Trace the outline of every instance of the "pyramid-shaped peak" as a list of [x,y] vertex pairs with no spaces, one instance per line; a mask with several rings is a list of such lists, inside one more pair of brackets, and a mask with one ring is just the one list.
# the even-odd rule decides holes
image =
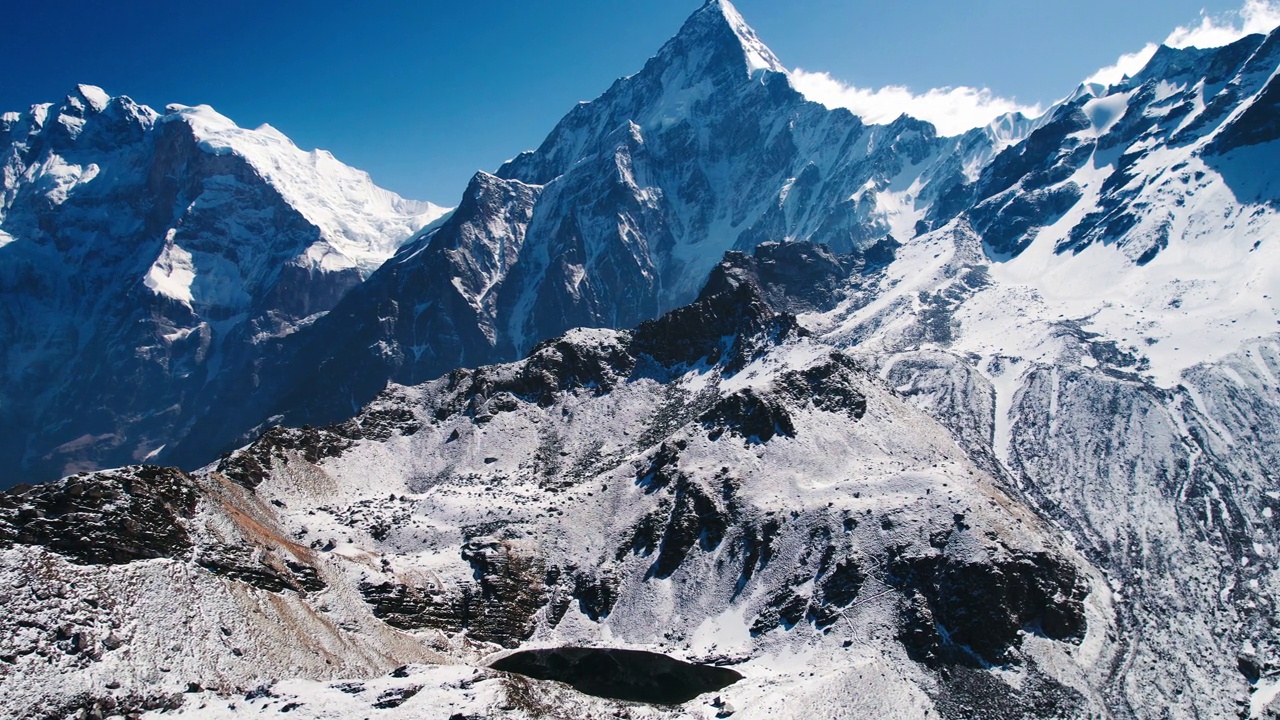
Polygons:
[[101,112],[111,101],[112,97],[101,88],[93,85],[85,84],[78,84],[75,88],[71,96],[81,100],[89,105],[94,111]]
[[759,38],[753,29],[749,26],[733,4],[727,0],[709,0],[687,20],[676,37],[665,46],[659,56],[675,51],[687,52],[692,47],[703,47],[728,41],[734,42],[741,50],[748,72],[763,70],[786,73],[785,67],[777,57]]

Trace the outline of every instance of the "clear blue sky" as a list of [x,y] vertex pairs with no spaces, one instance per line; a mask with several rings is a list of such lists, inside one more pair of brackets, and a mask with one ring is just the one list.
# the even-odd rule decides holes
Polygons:
[[[182,0],[56,1],[27,0],[8,4],[0,34],[5,69],[0,85],[0,110],[23,110],[33,103],[60,100],[76,82],[86,82],[162,109],[166,103],[209,104],[247,128],[269,121],[304,148],[325,147],[345,162],[370,172],[377,183],[408,196],[452,206],[475,169],[492,169],[519,151],[535,147],[574,102],[595,97],[617,77],[635,72],[702,2],[698,0],[472,0],[466,1],[234,0],[195,3]],[[844,81],[868,87],[902,83],[917,90],[950,85],[984,86],[1025,103],[1049,103],[1067,93],[1088,74],[1198,18],[1201,8],[1213,13],[1240,8],[1240,0],[1076,0],[1067,4],[1019,0],[902,0],[893,3],[858,0],[737,0],[738,9],[787,66],[826,71]]]

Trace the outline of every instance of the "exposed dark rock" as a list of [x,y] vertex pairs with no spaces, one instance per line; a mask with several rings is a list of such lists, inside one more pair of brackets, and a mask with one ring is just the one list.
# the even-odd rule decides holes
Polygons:
[[799,403],[812,402],[815,407],[830,412],[844,414],[855,419],[862,419],[867,407],[865,395],[859,391],[853,379],[856,374],[866,374],[853,359],[843,353],[833,351],[828,362],[812,366],[801,371],[794,371],[783,375],[776,383],[778,390],[792,400]]
[[515,366],[493,366],[472,370],[459,370],[449,375],[449,391],[454,394],[449,402],[437,410],[436,417],[440,419],[464,413],[476,418],[515,410],[520,400],[543,406],[549,405],[563,392],[586,388],[598,394],[606,393],[629,375],[635,366],[635,362],[622,342],[595,344],[576,343],[564,338],[556,338],[545,342],[535,348],[526,360]]
[[1249,107],[1215,138],[1208,151],[1215,154],[1224,154],[1238,148],[1265,143],[1280,139],[1280,79],[1272,77],[1263,91]]
[[435,629],[453,633],[460,632],[470,620],[465,592],[462,602],[446,595],[443,590],[413,587],[388,581],[377,584],[364,582],[359,585],[359,589],[366,603],[370,605],[374,615],[391,626],[406,630],[423,629]]
[[[435,629],[450,633],[466,631],[470,637],[511,647],[528,638],[534,630],[533,617],[551,599],[544,583],[548,576],[541,560],[510,542],[487,539],[469,541],[462,549],[462,556],[474,569],[476,579],[453,588],[418,588],[388,581],[377,584],[367,582],[360,584],[360,591],[376,616],[390,625],[403,629]],[[602,608],[606,599],[610,608],[613,601],[600,589],[594,599]],[[584,584],[584,595],[590,595]]]
[[881,266],[892,260],[896,243],[890,237],[855,255],[838,256],[826,245],[808,242],[768,242],[758,245],[752,255],[730,251],[722,262],[737,267],[754,276],[766,303],[778,311],[791,313],[828,311],[833,308],[842,295],[841,291],[851,273],[858,269]]
[[908,556],[894,553],[887,564],[889,584],[909,594],[902,612],[902,640],[914,660],[929,663],[998,663],[1006,659],[1010,650],[1020,645],[1022,631],[1036,632],[1056,641],[1082,640],[1086,628],[1083,603],[1088,588],[1072,565],[1047,553],[1015,554],[1011,556],[971,562],[955,560],[946,555]]
[[679,478],[678,462],[679,458],[679,452],[688,446],[685,440],[677,440],[670,442],[663,442],[653,456],[648,466],[636,476],[636,484],[649,493],[665,488]]
[[176,469],[144,466],[104,473],[73,476],[58,482],[0,494],[0,547],[22,544],[43,546],[77,563],[92,564],[122,564],[137,560],[186,556],[193,545],[186,523],[194,515],[199,493],[191,477]]
[[992,254],[999,258],[1016,256],[1029,246],[1040,229],[1056,222],[1082,198],[1084,192],[1075,183],[1066,183],[1055,187],[1009,193],[992,199],[977,206],[969,213],[970,223],[983,239]]
[[243,582],[266,591],[279,593],[288,590],[303,592],[318,592],[326,587],[314,567],[283,557],[272,549],[257,548],[246,545],[205,544],[197,547],[195,561],[199,566],[216,574]]
[[790,588],[783,588],[770,597],[753,622],[750,631],[753,635],[761,635],[779,627],[789,629],[800,623],[806,617],[810,604],[810,598],[800,595]]
[[86,693],[65,699],[56,705],[29,709],[16,716],[14,720],[65,720],[69,718],[138,718],[145,713],[178,710],[186,701],[184,694],[180,693],[128,694],[113,693],[96,696]]
[[769,305],[754,264],[738,253],[729,253],[724,261],[716,267],[695,303],[674,310],[658,319],[642,323],[634,332],[630,349],[633,354],[644,354],[666,366],[692,365],[703,359],[710,364],[724,363],[730,371],[743,367],[763,346],[787,337],[807,335],[791,315],[779,312]]
[[758,526],[754,523],[745,524],[742,537],[743,551],[743,569],[736,589],[736,593],[741,591],[754,575],[755,571],[767,565],[773,557],[775,550],[773,544],[781,526],[780,522],[774,518],[769,518]]
[[779,399],[767,394],[761,394],[749,388],[724,397],[698,419],[709,431],[709,437],[714,441],[727,431],[752,443],[764,443],[779,435],[786,437],[794,437],[796,432],[791,416],[784,403]]
[[841,561],[834,566],[829,573],[817,583],[818,590],[810,611],[810,615],[816,627],[821,629],[833,625],[840,616],[836,608],[846,608],[854,603],[867,579],[866,573],[855,560],[850,558]]
[[711,550],[719,546],[728,528],[729,518],[710,495],[694,482],[681,477],[675,486],[673,507],[660,543],[658,555],[649,573],[658,578],[668,578],[678,569],[695,545],[700,545],[703,550]]
[[974,718],[997,720],[1072,720],[1089,715],[1083,711],[1085,700],[1079,692],[1060,683],[1040,670],[1033,662],[1028,662],[1024,678],[1017,688],[1006,683],[998,676],[985,670],[961,665],[948,667],[946,671],[938,674],[939,687],[931,694],[942,717],[948,720],[967,720]]
[[578,601],[579,610],[593,622],[597,622],[609,615],[618,599],[619,580],[607,571],[600,573],[598,577],[583,571],[573,573],[572,597]]
[[217,471],[246,488],[254,489],[269,477],[274,461],[287,462],[289,452],[297,452],[307,463],[317,463],[324,459],[338,456],[352,446],[352,440],[330,429],[274,427],[268,430],[250,446],[223,457],[216,467]]
[[389,709],[398,707],[421,691],[423,687],[420,685],[409,686],[389,689],[380,694],[372,705],[377,709]]

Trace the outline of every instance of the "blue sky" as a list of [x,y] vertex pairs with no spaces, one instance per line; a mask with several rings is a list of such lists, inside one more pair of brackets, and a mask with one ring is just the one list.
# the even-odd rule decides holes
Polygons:
[[[452,206],[475,169],[495,169],[502,161],[537,144],[574,102],[595,97],[617,77],[637,71],[702,0],[491,0],[410,2],[311,0],[192,2],[169,0],[103,2],[47,0],[10,4],[0,38],[6,56],[0,110],[23,110],[33,103],[59,100],[79,81],[161,108],[169,102],[211,105],[244,127],[270,122],[304,148],[323,147],[345,162],[370,172],[376,182],[407,196]],[[917,102],[931,88],[964,86],[982,91],[967,97],[926,95],[934,104],[1000,102],[1029,106],[1050,104],[1096,71],[1182,27],[1191,33],[1239,24],[1240,0],[1077,0],[1067,4],[1020,0],[903,0],[895,3],[854,0],[737,0],[737,8],[786,65],[825,75],[807,76],[828,103],[888,104]],[[1249,9],[1270,19],[1277,5],[1250,0]],[[887,85],[910,89],[876,94]]]

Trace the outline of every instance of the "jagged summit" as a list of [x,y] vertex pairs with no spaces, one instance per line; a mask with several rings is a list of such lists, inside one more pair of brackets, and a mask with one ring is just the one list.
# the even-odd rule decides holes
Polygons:
[[744,55],[749,73],[762,69],[786,74],[786,68],[772,51],[764,44],[729,0],[710,0],[688,19],[680,31],[660,52],[658,57],[668,50],[680,44],[695,45],[702,43],[717,43],[729,39],[722,33],[727,29]]
[[[0,118],[0,454],[37,476],[133,461],[184,466],[102,472],[0,497],[0,608],[0,701],[5,715],[37,719],[172,707],[200,719],[272,709],[299,718],[419,717],[448,706],[461,717],[571,716],[718,717],[1276,718],[1280,712],[1280,576],[1275,539],[1280,509],[1280,301],[1280,34],[1213,49],[1160,50],[1144,71],[1110,87],[1086,84],[1039,119],[1013,115],[952,138],[908,116],[879,126],[805,100],[729,3],[707,2],[642,69],[569,113],[541,146],[492,174],[477,173],[452,217],[421,231],[367,279],[316,260],[309,251],[335,247],[281,187],[309,193],[326,186],[281,172],[329,173],[332,155],[301,152],[268,126],[249,132],[201,107],[150,119],[137,105],[77,87],[66,100]],[[705,707],[619,709],[488,674],[482,643],[659,649],[697,662],[741,664],[745,680]],[[426,668],[429,646],[457,665]]]
[[259,344],[329,309],[420,228],[444,212],[442,208],[405,199],[375,186],[367,174],[342,164],[326,152],[304,152],[274,128],[244,129],[207,106],[170,106],[164,114],[91,85],[77,85],[61,100],[0,117],[0,303],[10,310],[0,320],[0,453],[11,460],[0,473],[0,485],[141,460],[173,443],[187,421],[174,422],[175,412],[193,419],[217,405],[218,383],[257,383],[231,377],[252,371]]
[[78,84],[75,90],[77,96],[85,101],[96,111],[102,111],[109,104],[112,99],[102,88],[96,86],[84,84]]

